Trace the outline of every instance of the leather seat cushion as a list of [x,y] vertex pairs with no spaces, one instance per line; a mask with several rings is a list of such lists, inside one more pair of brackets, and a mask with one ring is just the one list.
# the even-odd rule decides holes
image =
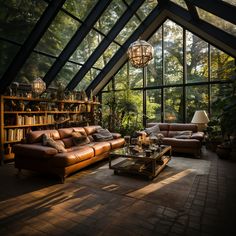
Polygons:
[[182,139],[168,138],[164,138],[163,140],[163,144],[170,145],[176,147],[178,147],[199,148],[201,147],[201,142],[199,140],[193,139]]
[[91,147],[94,149],[95,155],[98,155],[103,153],[106,152],[110,151],[111,147],[109,142],[93,142],[95,143],[91,143],[90,146]]
[[110,144],[112,148],[113,149],[118,148],[123,146],[125,142],[124,138],[119,138],[112,140],[108,141]]
[[69,166],[80,162],[91,158],[94,156],[94,152],[93,148],[89,147],[84,147],[79,150],[79,151],[77,150],[69,151],[65,153],[59,153],[50,159],[50,165],[60,167]]

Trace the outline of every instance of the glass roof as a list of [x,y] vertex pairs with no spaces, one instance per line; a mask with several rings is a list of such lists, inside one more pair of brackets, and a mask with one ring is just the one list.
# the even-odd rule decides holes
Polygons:
[[221,0],[223,1],[235,6],[236,6],[236,0]]
[[188,8],[184,0],[170,0],[173,2],[186,9],[187,11],[188,9]]
[[[82,38],[80,45],[71,45],[71,39],[84,23],[86,23],[91,12],[97,4],[105,4],[109,1],[87,0],[76,1],[74,0],[66,0],[63,6],[57,6],[58,1],[40,0],[8,1],[0,0],[0,83],[4,80],[8,80],[9,84],[13,81],[22,81],[28,83],[36,76],[45,77],[52,68],[56,67],[56,72],[48,81],[54,81],[50,86],[56,86],[59,82],[66,86],[70,83],[72,79],[76,78],[73,88],[78,89],[85,89],[94,80],[106,66],[116,53],[121,49],[125,54],[127,49],[123,46],[129,38],[135,31],[142,36],[143,26],[146,30],[149,26],[142,23],[151,13],[156,6],[160,10],[158,14],[162,15],[162,10],[168,7],[168,1],[163,0],[161,8],[159,8],[157,0],[112,0],[98,15],[94,14],[94,19],[99,19],[88,27],[89,32]],[[217,35],[217,28],[229,33],[232,37],[236,37],[236,25],[226,20],[205,10],[210,6],[206,2],[206,6],[200,8],[196,6],[197,12],[201,19],[215,26],[215,31],[213,35]],[[124,23],[124,27],[120,30],[118,34],[111,38],[112,34],[108,35],[122,16],[126,11],[130,12],[130,17]],[[223,0],[214,2],[215,5],[224,2],[232,8],[236,6],[236,0]],[[187,10],[188,10],[185,0],[171,0],[172,5],[176,4]],[[39,34],[38,24],[40,17],[42,17],[46,27]],[[34,41],[31,45],[26,45],[27,39],[31,36]],[[171,45],[165,45],[164,50],[178,50],[171,47],[174,43]],[[73,47],[68,57],[62,56],[61,58],[62,53],[68,54],[69,47]],[[197,1],[190,1],[193,6],[191,10],[195,8],[194,5],[198,5]],[[232,43],[229,47],[236,51],[236,44]],[[193,20],[196,26],[202,27],[194,18]],[[24,58],[25,50],[29,49],[28,56]],[[88,62],[92,54],[94,59],[92,63]],[[132,11],[133,6],[137,6],[134,15]],[[230,54],[230,50],[226,46],[225,51]],[[102,49],[98,46],[102,43],[105,45]],[[54,19],[50,19],[50,14],[53,14]],[[15,70],[13,62],[17,65]],[[85,68],[84,73],[79,73]],[[79,79],[79,74],[84,74]],[[205,4],[203,0],[200,4]]]
[[225,31],[230,34],[234,35],[236,38],[236,25],[233,24],[215,15],[200,8],[196,7],[200,18],[217,27]]

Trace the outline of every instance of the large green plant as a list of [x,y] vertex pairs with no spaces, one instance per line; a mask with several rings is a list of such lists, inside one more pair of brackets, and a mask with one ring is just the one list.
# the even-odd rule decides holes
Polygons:
[[232,82],[224,92],[217,100],[214,104],[215,108],[219,109],[221,114],[218,116],[223,134],[226,139],[230,137],[231,136],[236,136],[236,77],[231,78]]

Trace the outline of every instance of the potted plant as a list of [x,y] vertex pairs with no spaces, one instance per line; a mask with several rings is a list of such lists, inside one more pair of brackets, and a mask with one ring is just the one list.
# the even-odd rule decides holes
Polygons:
[[212,151],[216,151],[217,145],[221,144],[223,140],[223,138],[220,124],[219,120],[215,118],[216,119],[211,119],[211,120],[208,124],[205,130],[206,136],[205,135],[206,148],[211,150]]

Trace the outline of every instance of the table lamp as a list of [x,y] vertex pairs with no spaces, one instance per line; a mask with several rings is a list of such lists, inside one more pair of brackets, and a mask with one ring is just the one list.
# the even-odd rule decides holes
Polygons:
[[198,127],[198,131],[202,131],[206,128],[207,124],[209,121],[208,115],[207,114],[205,110],[197,110],[197,112],[196,110],[192,119],[191,123],[193,123],[197,124]]

